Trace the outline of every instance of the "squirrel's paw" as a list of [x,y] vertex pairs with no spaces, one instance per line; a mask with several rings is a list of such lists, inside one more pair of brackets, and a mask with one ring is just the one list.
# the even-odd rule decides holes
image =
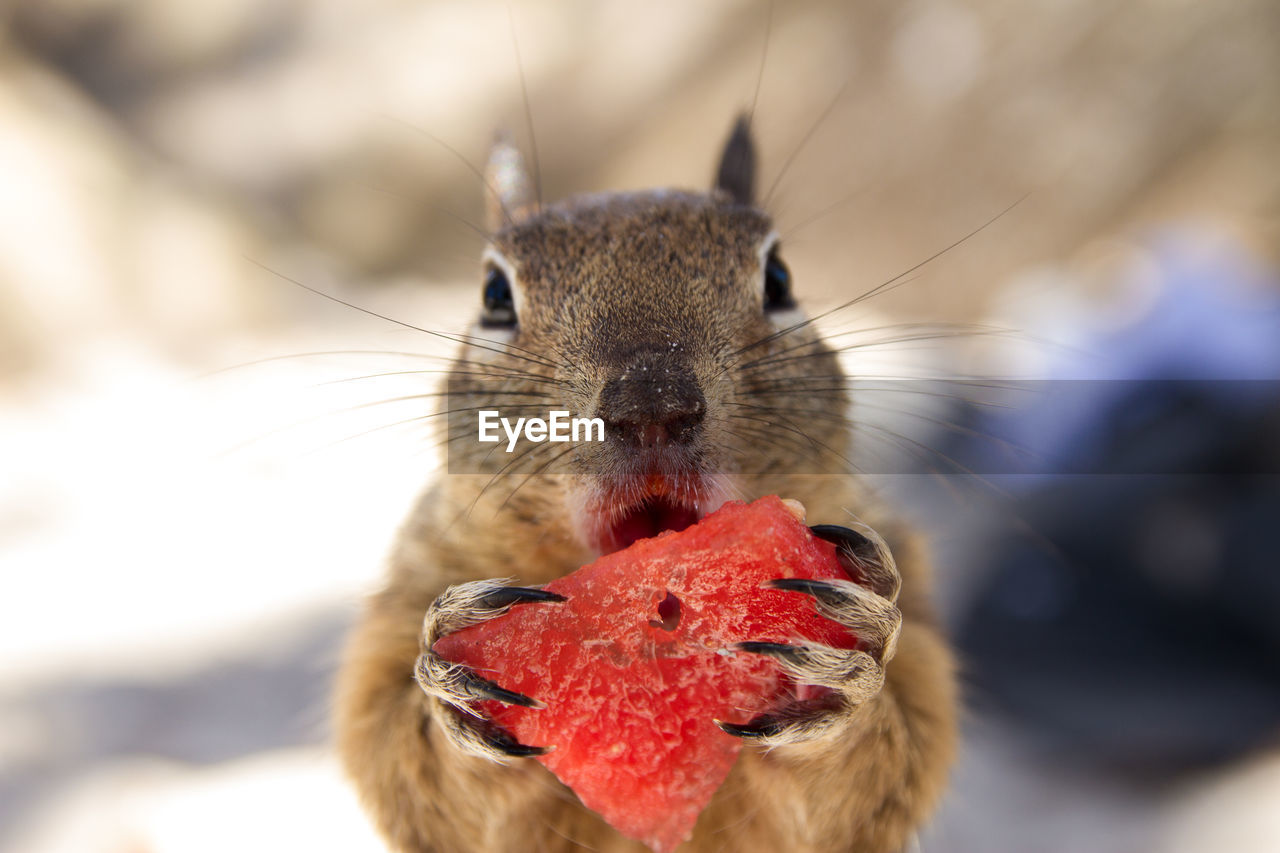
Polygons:
[[415,678],[421,688],[434,702],[442,730],[452,743],[468,753],[502,763],[509,757],[524,757],[545,754],[551,748],[524,745],[477,710],[474,703],[479,700],[491,700],[532,708],[542,708],[541,703],[523,694],[505,689],[463,665],[444,660],[433,651],[434,644],[442,636],[502,614],[513,605],[565,601],[563,596],[537,588],[512,586],[501,580],[482,580],[450,586],[430,605],[424,618],[420,654],[415,665]]
[[836,525],[818,525],[811,528],[814,534],[835,544],[841,560],[861,583],[840,580],[778,579],[767,582],[768,587],[812,596],[819,612],[858,635],[857,649],[840,649],[818,644],[789,644],[765,642],[739,642],[735,650],[773,657],[798,684],[830,688],[816,699],[803,700],[740,725],[715,721],[725,732],[769,746],[798,743],[818,738],[844,725],[860,705],[875,696],[884,684],[884,668],[894,654],[903,619],[896,605],[901,579],[887,544],[875,532],[862,533]]

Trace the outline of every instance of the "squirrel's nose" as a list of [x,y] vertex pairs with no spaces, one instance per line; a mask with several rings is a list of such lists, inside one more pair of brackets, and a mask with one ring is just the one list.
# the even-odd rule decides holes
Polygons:
[[647,448],[690,443],[700,434],[706,410],[706,401],[695,377],[687,367],[668,359],[642,358],[636,360],[618,376],[608,381],[601,392],[597,414],[604,422],[610,437],[628,447]]

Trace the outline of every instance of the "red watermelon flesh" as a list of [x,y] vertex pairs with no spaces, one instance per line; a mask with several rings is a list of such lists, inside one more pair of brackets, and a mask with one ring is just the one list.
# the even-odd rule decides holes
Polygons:
[[619,832],[667,853],[689,838],[697,818],[727,776],[742,744],[713,725],[713,719],[742,724],[796,695],[804,697],[815,689],[794,684],[770,658],[731,650],[734,643],[746,640],[793,642],[804,639],[851,649],[857,637],[819,614],[807,595],[761,588],[763,581],[783,577],[848,579],[830,544],[813,536],[791,508],[774,495],[747,505],[734,501],[680,533],[667,532],[601,558],[545,587],[567,597],[564,603],[524,605],[494,619],[443,637],[433,648],[446,659],[468,665],[488,679],[546,703],[541,711],[485,701],[481,708],[524,744],[556,748],[538,759]]

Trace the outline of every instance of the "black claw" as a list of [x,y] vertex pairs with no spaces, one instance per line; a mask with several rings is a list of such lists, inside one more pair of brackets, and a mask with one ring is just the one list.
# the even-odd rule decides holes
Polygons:
[[538,588],[512,586],[498,588],[482,596],[480,602],[485,608],[498,609],[516,604],[540,602],[561,602],[567,600],[563,595]]
[[531,746],[521,743],[503,728],[487,717],[478,717],[469,715],[459,708],[452,707],[447,710],[456,716],[462,725],[467,728],[487,746],[496,751],[511,757],[536,757],[554,751],[555,746]]
[[486,743],[496,750],[508,756],[515,757],[534,757],[544,755],[552,751],[555,747],[545,746],[529,746],[519,742],[503,731],[497,730],[487,734],[485,738]]
[[541,709],[545,707],[544,703],[520,693],[503,688],[491,681],[468,672],[462,682],[462,687],[471,698],[496,700],[509,705],[516,705],[533,709]]
[[896,601],[901,581],[892,566],[886,567],[876,544],[865,535],[854,530],[836,525],[816,525],[809,528],[814,535],[836,545],[837,553],[849,574],[856,581],[866,585],[883,597]]
[[775,717],[763,715],[748,723],[739,725],[716,720],[712,721],[725,733],[739,738],[752,739],[774,736],[780,734],[785,728],[785,722]]
[[856,559],[862,562],[867,562],[876,558],[876,548],[873,542],[858,531],[838,525],[823,524],[810,526],[810,530],[814,535],[848,551]]
[[780,643],[753,641],[743,641],[735,644],[735,648],[741,651],[746,652],[765,655],[779,659],[799,663],[804,659],[804,648]]
[[781,578],[765,581],[764,586],[779,590],[799,592],[810,595],[828,604],[837,605],[848,599],[847,594],[830,583],[824,581],[799,578]]

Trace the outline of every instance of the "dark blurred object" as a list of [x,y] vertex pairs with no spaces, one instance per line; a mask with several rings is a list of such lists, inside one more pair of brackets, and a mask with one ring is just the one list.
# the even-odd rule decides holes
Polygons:
[[[1158,240],[1144,285],[1153,297],[1144,312],[1124,328],[1086,335],[1088,355],[1060,354],[1045,393],[1026,409],[999,417],[981,416],[984,431],[1016,442],[1036,454],[1040,472],[1014,481],[1020,527],[1008,526],[975,547],[989,570],[959,623],[958,640],[978,707],[1001,709],[1074,755],[1143,770],[1168,771],[1223,760],[1274,740],[1280,733],[1280,481],[1280,289],[1233,254],[1200,250],[1193,236],[1173,234]],[[988,454],[981,439],[969,439],[948,451],[977,464]],[[1066,476],[1070,470],[1111,473]],[[1135,471],[1204,473],[1131,474]]]

